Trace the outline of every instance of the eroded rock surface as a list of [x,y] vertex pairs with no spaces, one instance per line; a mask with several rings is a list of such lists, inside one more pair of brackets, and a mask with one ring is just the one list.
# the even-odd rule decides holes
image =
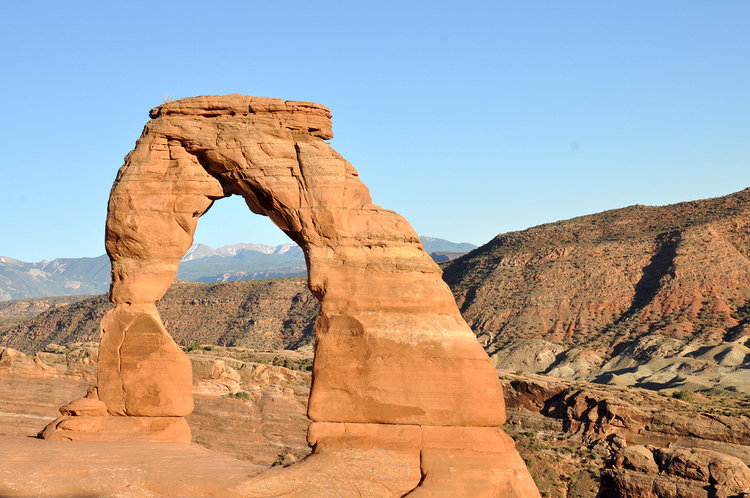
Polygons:
[[[98,394],[113,418],[178,418],[192,411],[189,361],[165,331],[155,306],[175,278],[179,261],[191,245],[198,218],[219,198],[241,194],[251,211],[269,218],[303,249],[308,267],[308,286],[322,306],[316,325],[316,347],[308,415],[316,423],[315,454],[300,466],[337,470],[326,447],[341,439],[341,426],[350,451],[385,452],[383,475],[391,475],[393,435],[411,427],[421,437],[410,440],[405,476],[425,476],[424,480],[400,478],[406,489],[390,484],[376,485],[385,494],[398,495],[422,483],[426,492],[468,493],[466,483],[478,475],[470,494],[539,496],[511,440],[498,427],[506,421],[502,389],[491,362],[462,318],[440,271],[408,224],[400,215],[372,204],[369,192],[352,166],[327,144],[332,135],[329,109],[317,104],[233,95],[191,98],[165,104],[150,111],[152,118],[119,172],[111,192],[106,228],[106,247],[112,262],[111,301],[117,305],[103,319],[99,363]],[[285,492],[305,491],[309,472],[293,467],[281,481],[260,480],[247,486],[294,486]],[[375,471],[370,459],[346,457],[341,463],[355,482],[371,481]]]
[[724,478],[710,477],[709,465],[695,463],[712,461],[715,469],[732,468],[731,474],[745,477],[750,459],[750,424],[748,400],[742,397],[694,394],[673,397],[644,390],[602,385],[532,374],[516,374],[502,372],[509,421],[506,430],[516,440],[518,449],[543,495],[593,497],[598,493],[601,497],[741,496],[742,486]]
[[627,446],[617,453],[610,463],[610,468],[603,470],[599,497],[677,498],[687,496],[693,497],[742,498],[750,496],[750,469],[738,458],[703,449],[659,448],[651,446]]

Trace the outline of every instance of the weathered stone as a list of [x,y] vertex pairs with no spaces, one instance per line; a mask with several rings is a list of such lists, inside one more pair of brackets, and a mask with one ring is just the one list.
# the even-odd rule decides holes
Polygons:
[[412,469],[409,473],[423,476],[418,486],[414,485],[409,496],[426,496],[465,497],[484,496],[522,497],[539,496],[536,487],[527,470],[523,461],[514,449],[516,443],[499,428],[481,427],[459,427],[313,422],[308,430],[308,440],[314,447],[314,455],[325,455],[346,450],[363,450],[370,451],[376,448],[388,448],[403,466],[408,460],[408,454],[418,458],[411,459]]
[[620,467],[647,473],[659,473],[659,467],[654,460],[654,456],[651,450],[645,446],[641,445],[633,445],[622,448],[618,455],[618,459],[617,466]]
[[87,398],[81,398],[70,403],[58,409],[63,416],[104,416],[108,415],[107,406],[101,401],[97,399]]
[[611,468],[602,470],[599,496],[603,498],[608,496],[674,498],[681,497],[713,497],[746,496],[750,491],[750,469],[740,459],[714,451],[694,448],[660,448],[637,446],[629,446],[620,451],[611,462]]
[[99,398],[106,403],[109,412],[115,415],[150,416],[185,416],[192,412],[192,374],[190,361],[185,354],[174,342],[165,329],[153,304],[122,305],[107,313],[102,322],[103,333],[99,350],[98,389]]
[[0,367],[11,368],[15,359],[23,359],[27,356],[25,354],[12,348],[6,347],[0,349]]
[[88,441],[105,440],[109,441],[128,440],[167,441],[190,443],[191,439],[191,430],[183,417],[151,417],[119,416],[87,416],[64,416],[57,419],[45,427],[38,437],[53,440],[71,440]]
[[524,462],[515,449],[515,442],[499,428],[483,427],[425,427],[421,428],[423,434],[421,468],[424,482],[409,496],[442,497],[470,497],[483,496],[527,498],[540,496],[537,488],[528,471]]
[[301,495],[357,492],[369,495],[402,495],[420,484],[426,493],[449,495],[484,493],[508,496],[539,496],[510,438],[497,427],[506,421],[501,385],[491,362],[461,315],[437,265],[424,250],[413,228],[398,214],[375,205],[355,169],[324,141],[332,137],[329,110],[319,104],[230,95],[184,99],[152,109],[149,123],[118,174],[110,194],[105,241],[112,264],[111,301],[117,305],[102,321],[103,333],[99,356],[99,396],[113,417],[72,417],[57,423],[57,430],[88,424],[118,434],[120,420],[178,420],[192,410],[190,363],[166,332],[154,305],[174,280],[180,260],[192,243],[198,219],[217,199],[238,193],[253,212],[267,216],[302,248],[307,259],[309,288],[322,305],[316,325],[316,346],[308,414],[315,423],[310,435],[317,454],[282,473],[272,472],[242,489],[242,494],[284,494]]

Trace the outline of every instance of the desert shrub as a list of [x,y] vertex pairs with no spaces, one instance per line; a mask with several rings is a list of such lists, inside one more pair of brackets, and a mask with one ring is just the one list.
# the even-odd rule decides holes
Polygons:
[[690,399],[690,395],[687,391],[681,390],[677,391],[672,392],[672,397],[679,400],[684,401],[689,401]]
[[297,461],[293,454],[290,451],[286,450],[278,454],[276,459],[272,465],[272,467],[289,465]]
[[203,346],[196,342],[193,343],[188,346],[184,347],[183,347],[186,352],[201,351],[211,351],[214,349],[214,345],[207,345]]
[[278,366],[292,370],[307,371],[311,371],[312,369],[313,360],[310,358],[298,360],[287,358],[275,357],[271,363],[273,366]]
[[226,395],[228,397],[240,400],[249,402],[251,399],[251,397],[249,393],[244,391],[238,391],[234,393],[230,393]]

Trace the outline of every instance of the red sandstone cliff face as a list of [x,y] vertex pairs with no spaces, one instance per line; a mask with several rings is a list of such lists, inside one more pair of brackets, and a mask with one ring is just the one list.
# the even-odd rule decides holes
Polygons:
[[489,243],[463,257],[444,265],[444,278],[452,288],[463,315],[491,355],[516,338],[537,338],[567,346],[583,345],[605,355],[647,333],[685,340],[701,340],[715,343],[748,334],[750,323],[750,188],[728,196],[661,207],[635,206],[535,227],[524,231],[499,235]]

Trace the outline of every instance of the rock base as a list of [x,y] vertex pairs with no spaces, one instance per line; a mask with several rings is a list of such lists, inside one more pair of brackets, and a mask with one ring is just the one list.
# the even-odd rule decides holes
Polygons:
[[190,443],[191,439],[191,432],[187,422],[184,417],[143,417],[121,416],[84,416],[64,415],[47,425],[37,436],[43,439],[56,440],[98,441],[121,441],[130,440],[153,441],[164,441]]
[[515,449],[514,441],[499,428],[489,427],[461,427],[313,422],[308,431],[308,441],[314,448],[314,454],[303,461],[286,468],[273,469],[244,483],[236,492],[249,496],[266,496],[270,495],[301,496],[359,493],[369,496],[413,496],[464,497],[487,496],[518,497],[540,497],[539,493],[523,461]]
[[432,427],[422,426],[421,471],[424,477],[422,483],[410,496],[458,496],[537,497],[541,496],[523,460],[515,448],[515,442],[501,428],[485,427]]

